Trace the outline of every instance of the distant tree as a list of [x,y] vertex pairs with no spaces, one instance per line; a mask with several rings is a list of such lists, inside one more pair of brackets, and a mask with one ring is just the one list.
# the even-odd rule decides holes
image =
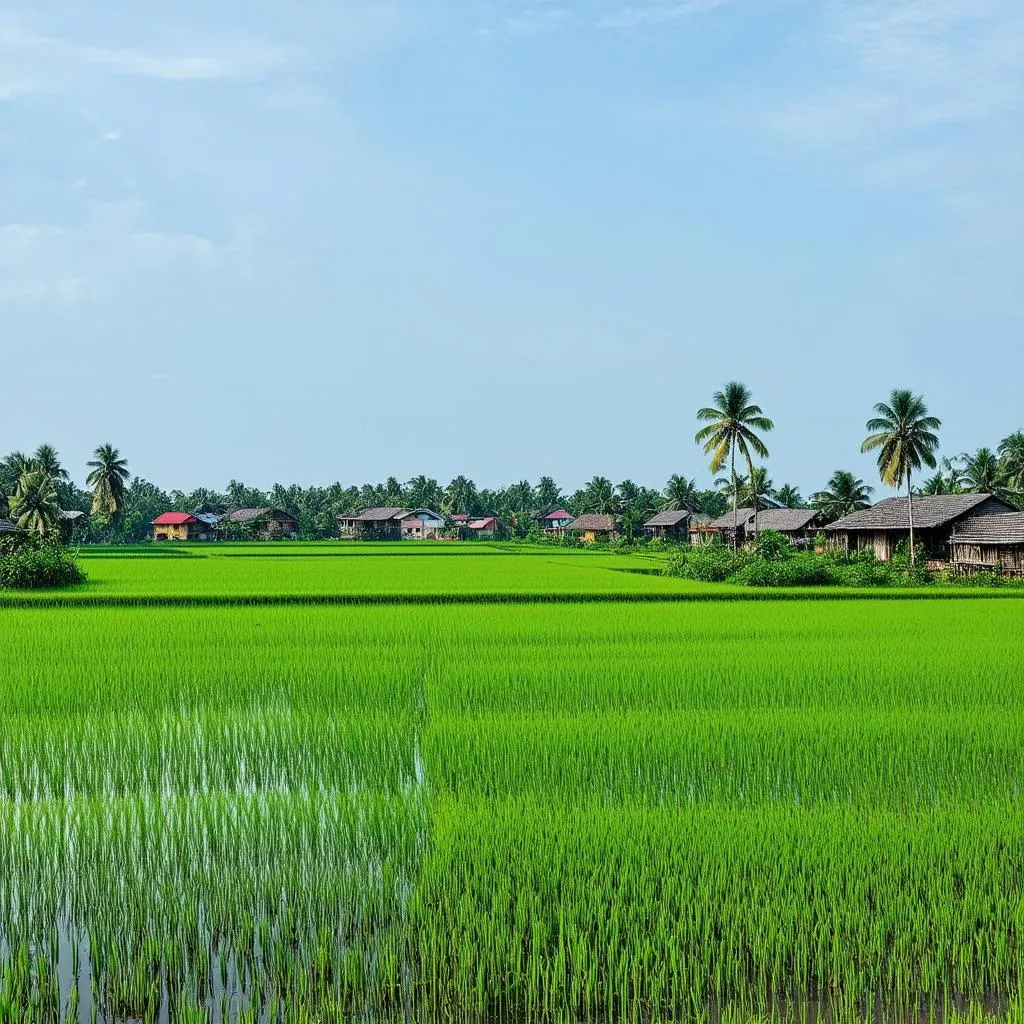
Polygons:
[[407,481],[404,489],[407,503],[412,508],[428,508],[436,511],[440,508],[443,493],[437,480],[421,474]]
[[45,443],[40,445],[32,456],[31,463],[33,467],[45,473],[56,484],[69,481],[70,477],[66,469],[62,466],[59,454],[53,446]]
[[87,465],[91,468],[86,482],[93,492],[92,517],[99,525],[108,524],[116,519],[124,497],[125,483],[129,476],[127,464],[116,448],[109,444],[103,444],[95,450],[93,458]]
[[[733,484],[733,507],[734,519],[733,546],[737,546],[738,520],[738,490],[735,465],[737,450],[747,462],[748,474],[753,474],[753,455],[767,459],[769,451],[756,431],[767,432],[774,428],[774,424],[752,400],[751,391],[742,383],[733,381],[728,383],[723,390],[715,393],[712,406],[698,409],[697,419],[706,423],[695,435],[695,442],[702,445],[704,453],[711,455],[710,467],[713,474],[719,472],[728,460]],[[755,508],[755,534],[757,531],[757,513]]]
[[553,511],[566,501],[554,479],[549,476],[542,476],[536,486],[535,490],[538,509],[543,512]]
[[793,509],[805,508],[806,504],[800,492],[799,488],[791,484],[787,483],[776,489],[773,496],[783,507]]
[[472,480],[460,474],[450,482],[444,491],[443,508],[446,515],[473,515],[479,511],[479,497],[476,485]]
[[749,506],[755,510],[755,523],[757,510],[765,508],[768,504],[765,499],[775,499],[775,491],[773,481],[768,477],[766,468],[758,466],[752,468],[750,473],[745,479],[739,491],[739,500],[745,507]]
[[22,474],[14,494],[8,498],[8,507],[11,518],[20,528],[44,538],[59,531],[60,515],[56,483],[47,473],[39,469],[30,469]]
[[825,489],[814,494],[811,499],[812,506],[820,510],[830,520],[835,520],[868,507],[873,488],[849,471],[837,470],[830,478]]
[[878,403],[875,407],[876,415],[867,421],[866,429],[871,432],[861,445],[861,452],[877,452],[877,463],[882,483],[897,488],[905,482],[907,486],[911,568],[915,565],[912,473],[924,465],[934,469],[937,464],[936,453],[939,443],[937,432],[941,427],[941,421],[929,414],[923,398],[906,389],[894,389],[887,403]]
[[31,460],[21,451],[11,451],[0,463],[0,497],[6,507],[6,499],[15,493],[23,474],[32,468]]
[[1019,502],[1024,496],[1024,430],[1019,430],[1000,441],[998,448],[1002,476],[1006,490],[1011,495]]
[[965,459],[963,469],[964,482],[971,492],[1002,493],[1004,477],[997,454],[987,447],[983,447]]
[[612,482],[607,478],[595,475],[583,490],[583,504],[582,513],[613,514],[618,510],[618,502]]
[[522,480],[504,490],[500,504],[501,511],[507,515],[528,513],[536,508],[536,495],[532,484],[526,480]]
[[700,496],[696,486],[696,480],[677,474],[673,474],[666,484],[663,494],[662,509],[666,511],[686,511],[695,512],[700,510],[701,504]]
[[696,511],[712,519],[718,519],[727,513],[730,505],[731,495],[726,495],[717,490],[711,489],[698,491],[698,506]]

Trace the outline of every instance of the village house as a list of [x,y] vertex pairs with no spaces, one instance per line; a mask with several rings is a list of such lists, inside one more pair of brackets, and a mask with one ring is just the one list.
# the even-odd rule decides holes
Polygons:
[[152,521],[154,541],[208,541],[216,539],[216,520],[212,524],[209,520],[213,518],[185,512],[165,512]]
[[232,511],[223,520],[227,525],[244,527],[253,538],[259,540],[294,539],[298,537],[299,525],[297,518],[285,510],[278,508],[245,508]]
[[658,539],[675,541],[684,543],[689,541],[689,525],[691,517],[691,512],[684,510],[662,512],[654,516],[644,524],[645,532]]
[[[1011,513],[1013,509],[999,498],[985,492],[956,495],[920,495],[913,498],[915,544],[921,544],[929,561],[944,562],[949,559],[953,531],[964,519]],[[850,552],[872,550],[879,561],[891,561],[899,542],[909,539],[909,501],[907,497],[893,497],[839,519],[825,528],[825,532],[842,548]]]
[[494,516],[489,516],[471,520],[463,525],[460,530],[460,535],[465,539],[491,540],[507,536],[508,532],[506,525],[502,520]]
[[429,509],[409,509],[397,507],[375,507],[339,517],[340,534],[342,538],[367,541],[393,541],[407,539],[438,539],[445,526],[445,518]]
[[617,538],[615,516],[608,514],[584,514],[572,520],[565,528],[566,532],[577,534],[584,543],[593,543],[599,541],[611,541]]
[[539,521],[544,532],[550,536],[562,536],[574,517],[564,509],[560,508],[540,516]]
[[695,522],[691,520],[690,527],[692,543],[711,543],[718,540],[731,547],[735,533],[737,546],[746,542],[746,523],[752,519],[755,510],[749,506],[736,509],[735,517],[732,509],[724,515],[715,519]]
[[950,538],[951,568],[958,574],[967,574],[979,570],[993,570],[998,568],[1003,574],[1013,576],[1024,576],[1024,511],[1002,514],[992,514],[967,517],[955,525]]
[[821,527],[822,517],[819,511],[810,509],[767,508],[758,511],[756,521],[752,515],[744,525],[744,533],[748,540],[756,539],[758,533],[770,530],[783,534],[794,548],[802,548],[810,546]]
[[25,532],[12,521],[7,519],[0,519],[0,536],[10,535],[14,536]]

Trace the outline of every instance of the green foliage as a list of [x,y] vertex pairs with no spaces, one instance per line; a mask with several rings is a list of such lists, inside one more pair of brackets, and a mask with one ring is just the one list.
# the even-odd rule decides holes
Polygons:
[[84,582],[85,574],[69,551],[53,539],[42,539],[36,536],[0,539],[0,589],[16,590],[57,589]]
[[764,530],[759,533],[756,539],[755,548],[758,558],[769,561],[777,561],[788,558],[793,554],[788,538],[783,533],[773,530]]

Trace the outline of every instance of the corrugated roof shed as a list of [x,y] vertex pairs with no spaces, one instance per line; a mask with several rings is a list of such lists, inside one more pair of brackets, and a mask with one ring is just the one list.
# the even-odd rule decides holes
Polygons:
[[190,513],[184,512],[176,512],[172,511],[161,514],[152,521],[152,525],[156,526],[165,525],[184,525],[198,521],[197,518]]
[[[915,529],[935,528],[948,525],[986,503],[992,503],[993,510],[1011,512],[1010,507],[989,493],[974,493],[959,495],[920,495],[913,498]],[[909,530],[909,502],[906,496],[885,499],[866,509],[852,513],[836,521],[826,528],[830,531],[860,531],[883,532],[889,530]]]
[[1024,545],[1024,511],[1015,513],[986,515],[969,517],[957,525],[952,536],[953,542],[983,546],[1007,546]]

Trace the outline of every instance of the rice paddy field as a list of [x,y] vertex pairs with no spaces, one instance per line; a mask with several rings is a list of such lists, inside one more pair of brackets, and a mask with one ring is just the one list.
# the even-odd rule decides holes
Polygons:
[[[1024,956],[1024,599],[743,600],[712,587],[699,601],[658,597],[684,583],[618,569],[646,567],[621,556],[477,549],[445,557],[433,546],[358,550],[266,546],[258,553],[138,556],[101,552],[84,560],[93,602],[0,607],[0,1021],[472,1021],[485,1022],[1022,1021]],[[402,604],[407,593],[486,595],[483,602]],[[333,606],[317,598],[331,592],[394,598]],[[205,593],[251,597],[251,604],[198,605]],[[554,600],[516,603],[521,586]]]

